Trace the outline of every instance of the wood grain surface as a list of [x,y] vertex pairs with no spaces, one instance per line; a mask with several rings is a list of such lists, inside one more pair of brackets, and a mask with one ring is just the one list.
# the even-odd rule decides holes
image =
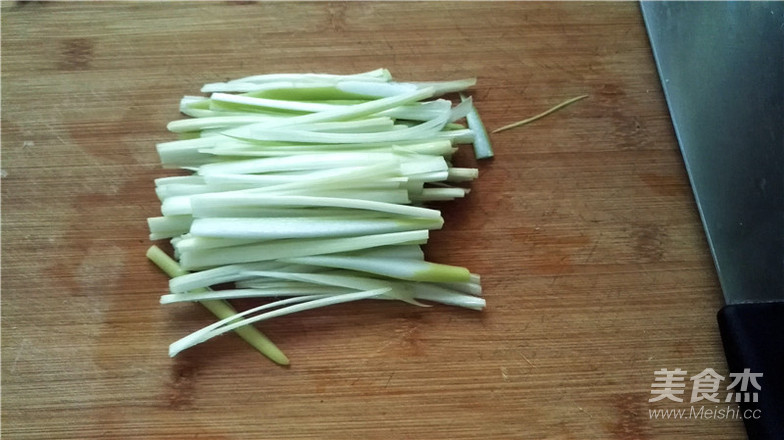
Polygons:
[[[727,375],[714,317],[722,298],[671,127],[637,3],[156,3],[2,3],[2,434],[11,439],[736,439],[745,435],[738,420],[650,420],[649,409],[689,408],[689,403],[648,403],[655,370],[681,368],[693,375],[708,367]],[[203,83],[270,72],[358,72],[386,66],[400,80],[434,80],[479,77],[472,95],[489,129],[530,116],[580,93],[590,97],[529,126],[493,135],[496,159],[478,164],[481,174],[468,198],[445,207],[446,227],[432,238],[425,251],[432,260],[465,266],[482,275],[488,306],[484,312],[372,302],[332,307],[266,323],[260,327],[293,359],[290,368],[276,367],[231,334],[169,359],[167,344],[212,320],[198,305],[159,306],[157,297],[166,291],[166,278],[144,259],[148,243],[145,218],[159,212],[151,180],[169,173],[159,168],[153,144],[172,139],[164,124],[179,117],[176,104],[183,94],[195,94]],[[457,161],[465,167],[476,163],[466,149]]]

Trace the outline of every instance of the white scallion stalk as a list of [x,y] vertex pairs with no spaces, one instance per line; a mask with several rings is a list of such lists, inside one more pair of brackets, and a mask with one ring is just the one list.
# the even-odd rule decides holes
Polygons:
[[204,237],[253,239],[268,240],[292,238],[342,237],[426,229],[439,229],[443,224],[443,219],[419,219],[415,218],[387,219],[316,218],[306,217],[289,217],[287,218],[198,218],[193,221],[190,231],[194,235]]
[[[314,261],[298,263],[296,258],[273,261],[266,261],[247,264],[227,265],[179,276],[169,281],[170,292],[181,293],[214,285],[257,278],[253,271],[306,271],[310,269],[302,264],[315,265],[320,265]],[[330,256],[339,259],[351,259],[361,261],[365,259],[372,260],[377,259],[415,261],[423,262],[424,256],[420,246],[408,245],[410,246],[384,246],[351,252],[330,254]],[[323,267],[342,267],[336,264],[334,265],[324,264]],[[341,260],[331,260],[327,259],[320,262],[338,262]],[[351,269],[350,265],[344,268]],[[428,268],[422,265],[422,269]]]
[[207,270],[189,273],[173,278],[169,282],[169,288],[171,292],[178,293],[182,293],[214,285],[254,278],[254,275],[247,275],[248,272],[262,270],[280,270],[281,264],[274,261],[250,264],[222,266]]
[[421,244],[427,241],[428,235],[428,230],[410,231],[352,237],[317,239],[297,239],[275,240],[268,242],[204,250],[185,251],[181,253],[180,260],[182,267],[189,269],[197,269],[229,264],[290,258],[311,255],[328,254],[389,245],[417,243]]
[[221,185],[239,185],[249,188],[254,188],[256,192],[273,191],[297,188],[310,188],[339,183],[352,186],[362,183],[385,181],[389,179],[396,179],[405,182],[405,178],[399,177],[395,167],[400,163],[394,157],[387,160],[376,161],[371,165],[309,171],[303,173],[271,174],[206,174],[202,178],[206,185],[217,188]]
[[242,138],[247,138],[253,133],[261,132],[262,130],[309,123],[351,119],[366,116],[412,102],[432,97],[436,90],[430,87],[426,87],[409,93],[398,95],[327,111],[323,111],[274,121],[251,124],[247,126],[226,131],[227,136]]
[[[265,84],[285,81],[296,82],[328,82],[333,84],[343,80],[356,80],[386,82],[390,81],[392,77],[388,70],[383,68],[357,74],[343,75],[307,73],[306,74],[298,73],[266,74],[249,76],[230,81],[229,84],[236,83],[242,83]],[[203,89],[202,92],[207,92]]]
[[358,81],[343,81],[336,84],[336,89],[348,93],[366,96],[379,97],[388,97],[395,96],[416,91],[418,88],[415,84],[401,83],[386,83],[380,84],[376,82]]
[[476,83],[476,78],[469,78],[460,80],[436,82],[413,82],[418,86],[424,88],[428,88],[432,87],[434,90],[434,96],[463,91],[475,85]]
[[461,292],[476,296],[482,296],[482,288],[479,283],[471,282],[457,282],[459,283],[451,282],[440,282],[435,284],[448,289]]
[[486,301],[482,298],[475,296],[453,292],[435,285],[422,283],[414,287],[415,291],[414,297],[417,299],[436,302],[449,305],[477,310],[482,310],[486,305]]
[[356,257],[337,255],[319,255],[315,256],[299,257],[284,259],[282,261],[299,264],[321,266],[358,271],[392,278],[416,281],[446,282],[461,283],[470,281],[470,272],[465,268],[427,262],[419,260],[361,256]]
[[452,109],[451,109],[449,118],[448,120],[450,123],[466,117],[473,109],[473,102],[470,97],[466,99],[462,99],[462,102]]
[[336,152],[331,154],[315,154],[255,159],[250,159],[235,161],[210,163],[200,167],[198,173],[203,176],[214,174],[250,174],[273,173],[296,171],[308,171],[332,169],[346,167],[358,167],[371,165],[378,162],[390,164],[401,161],[401,157],[391,152],[374,153],[362,152]]
[[415,103],[397,107],[378,113],[378,115],[388,116],[399,120],[418,121],[426,121],[434,119],[451,110],[452,102],[444,99],[437,99],[437,100]]
[[373,153],[388,152],[405,152],[423,154],[441,155],[451,153],[454,147],[449,139],[438,139],[421,141],[417,140],[410,141],[336,144],[312,143],[283,143],[273,142],[262,144],[254,142],[230,139],[214,147],[198,148],[197,152],[218,156],[265,157],[275,157],[306,154],[329,154],[339,152],[369,152]]
[[303,287],[277,287],[270,289],[253,288],[249,289],[226,289],[218,291],[206,291],[199,293],[191,293],[169,294],[161,296],[160,301],[161,304],[169,304],[179,302],[189,302],[209,300],[222,300],[256,298],[268,298],[291,297],[314,295],[321,295],[328,296],[351,292],[344,288],[325,286],[303,285]]
[[341,108],[341,106],[326,104],[311,103],[260,98],[256,98],[248,96],[226,94],[224,93],[213,93],[210,98],[212,102],[220,102],[238,104],[254,107],[270,108],[275,109],[290,110],[308,112],[318,112],[330,110],[335,110]]
[[424,260],[424,254],[422,250],[419,246],[412,245],[404,246],[387,246],[361,250],[362,251],[351,252],[339,255],[346,256],[350,256],[359,257],[363,256],[369,258],[392,258],[405,259]]
[[478,169],[472,168],[457,168],[453,167],[448,170],[448,175],[446,180],[454,182],[471,181],[478,177]]
[[477,159],[493,158],[493,153],[488,134],[480,117],[470,98],[467,98],[461,94],[461,100],[464,102],[471,102],[469,110],[465,116],[470,130],[474,133],[474,139],[473,139],[475,155]]
[[188,176],[174,176],[158,178],[154,181],[156,187],[171,184],[203,184],[205,183],[204,179],[200,176],[196,175],[190,175]]
[[238,238],[210,237],[196,236],[191,233],[188,233],[176,238],[172,243],[175,250],[179,255],[185,252],[190,252],[198,250],[204,250],[231,247],[244,245],[255,244],[264,241],[256,238]]
[[446,201],[464,197],[469,191],[469,189],[453,187],[447,188],[424,188],[421,193],[416,196],[411,196],[412,200],[419,202],[438,201]]
[[170,216],[168,217],[156,217],[148,218],[148,225],[150,230],[151,240],[156,240],[164,238],[171,238],[188,232],[192,222],[192,217],[188,216]]
[[206,194],[189,197],[187,201],[182,203],[182,209],[176,211],[185,211],[201,217],[203,212],[213,208],[256,207],[324,207],[356,209],[381,212],[403,216],[431,219],[441,219],[441,212],[433,209],[388,203],[351,199],[328,197],[300,196],[284,196],[246,193],[238,194],[218,193],[220,194]]
[[242,116],[206,117],[173,121],[167,125],[167,129],[172,132],[179,133],[217,128],[230,128],[255,123],[269,121],[271,117],[259,115],[251,115],[247,116]]
[[363,133],[333,133],[316,130],[322,126],[311,124],[293,124],[283,127],[267,127],[265,123],[260,123],[258,127],[249,129],[243,134],[231,132],[226,134],[239,139],[254,141],[266,141],[310,143],[365,143],[394,142],[429,139],[439,133],[448,120],[448,113],[444,115],[408,128],[388,130],[379,132]]
[[475,142],[475,133],[470,129],[459,129],[453,130],[442,131],[437,134],[436,139],[444,139],[448,140],[454,144],[469,144]]

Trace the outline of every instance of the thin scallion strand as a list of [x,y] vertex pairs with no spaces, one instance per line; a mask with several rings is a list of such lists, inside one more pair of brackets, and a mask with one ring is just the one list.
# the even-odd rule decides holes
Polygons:
[[413,102],[428,98],[434,94],[435,90],[431,87],[428,87],[408,93],[349,106],[335,110],[306,114],[269,122],[263,122],[225,131],[225,135],[233,137],[245,137],[248,132],[301,124],[358,118]]
[[[287,356],[267,337],[253,326],[249,325],[233,329],[244,340],[274,362],[281,365],[289,365],[290,362]],[[150,260],[172,279],[189,273],[184,270],[171,258],[157,246],[153,246],[148,249],[146,256]],[[220,300],[208,300],[199,302],[221,320],[227,319],[238,314],[231,305],[224,301]],[[207,289],[198,289],[193,292],[203,292]]]
[[558,104],[555,106],[541,113],[526,119],[513,123],[504,126],[492,131],[492,133],[496,133],[521,126],[533,122],[559,110],[573,103],[588,97],[588,95],[582,95],[567,100]]
[[224,319],[191,334],[171,344],[168,351],[172,357],[181,351],[229,331],[237,329],[244,325],[250,324],[264,320],[299,312],[327,306],[379,296],[390,291],[389,287],[373,290],[335,295],[310,295],[303,297],[295,297],[263,305],[237,314],[238,318],[272,308],[287,305],[278,309],[248,318],[234,320]]
[[488,135],[484,125],[476,109],[471,102],[468,101],[472,98],[467,98],[461,93],[460,97],[463,102],[470,102],[470,108],[465,117],[468,124],[469,129],[473,132],[474,136],[473,141],[475,157],[479,159],[491,158],[494,155]]

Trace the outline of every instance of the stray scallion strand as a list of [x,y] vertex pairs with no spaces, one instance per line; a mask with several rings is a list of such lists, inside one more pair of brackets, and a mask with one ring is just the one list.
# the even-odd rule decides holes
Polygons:
[[514,128],[522,126],[535,121],[555,112],[571,104],[581,100],[588,97],[588,95],[582,95],[567,100],[541,113],[526,119],[506,125],[492,131],[494,134]]

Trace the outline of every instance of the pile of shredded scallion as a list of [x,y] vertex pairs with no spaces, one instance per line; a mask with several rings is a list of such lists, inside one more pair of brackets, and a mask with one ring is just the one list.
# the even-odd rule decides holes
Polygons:
[[[177,262],[153,245],[147,256],[172,278],[160,303],[199,302],[221,319],[171,344],[170,356],[232,330],[276,363],[288,364],[286,356],[251,324],[305,310],[366,299],[403,301],[417,306],[438,303],[478,310],[484,308],[479,277],[465,268],[426,261],[420,246],[427,242],[430,231],[443,227],[442,213],[426,204],[464,197],[469,191],[464,184],[478,176],[478,169],[453,167],[451,159],[460,144],[473,144],[477,158],[492,157],[491,144],[470,98],[460,95],[459,103],[442,97],[465,91],[476,83],[474,79],[438,82],[396,82],[385,68],[353,75],[311,74],[266,74],[206,85],[201,90],[210,97],[185,96],[179,110],[190,118],[170,122],[167,129],[180,135],[182,139],[156,145],[163,167],[185,169],[192,174],[158,178],[155,182],[163,216],[148,219],[151,240],[170,239]],[[269,299],[263,305],[237,313],[227,301],[239,298]],[[213,290],[209,287],[229,283],[234,288]]]

